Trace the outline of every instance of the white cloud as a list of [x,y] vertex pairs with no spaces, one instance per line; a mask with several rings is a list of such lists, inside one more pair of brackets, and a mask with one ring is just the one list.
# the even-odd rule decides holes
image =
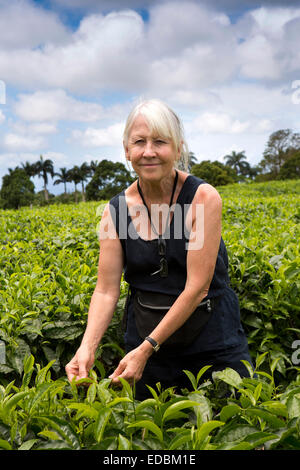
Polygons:
[[205,109],[215,108],[221,104],[220,95],[215,91],[201,89],[197,91],[178,89],[170,92],[166,92],[163,98],[165,101],[178,107],[191,110],[196,109],[198,110],[202,108]]
[[33,135],[40,134],[44,135],[53,134],[57,132],[57,129],[55,125],[53,124],[43,122],[41,123],[35,123],[28,126],[29,132],[33,134]]
[[7,167],[11,168],[15,168],[17,166],[21,166],[21,163],[28,161],[32,163],[38,160],[39,156],[39,155],[35,153],[21,152],[20,153],[14,152],[7,152],[3,153],[0,153],[0,168],[2,167],[7,168]]
[[[43,157],[45,160],[48,159],[52,160],[54,164],[55,171],[62,167],[66,167],[70,166],[70,162],[69,158],[66,154],[62,152],[47,151],[43,153]],[[72,162],[73,165],[76,162]]]
[[84,131],[78,130],[73,130],[72,137],[82,145],[86,147],[103,147],[107,146],[112,147],[121,147],[122,143],[124,127],[124,123],[119,123],[106,127],[108,128],[88,128]]
[[183,2],[178,0],[164,4],[159,4],[150,9],[150,15],[149,24],[145,35],[147,40],[147,47],[154,52],[153,56],[157,58],[168,56],[175,57],[183,51],[192,48],[197,45],[206,46],[208,45],[213,46],[217,41],[220,45],[230,42],[234,39],[234,34],[230,27],[230,19],[224,14],[219,14],[214,11],[194,2],[188,1]]
[[205,134],[220,134],[227,133],[232,134],[243,133],[249,126],[249,121],[242,122],[238,119],[234,119],[226,113],[211,113],[207,112],[196,118],[190,126],[191,130],[201,132]]
[[284,32],[284,25],[295,18],[300,16],[300,7],[296,8],[280,7],[274,8],[260,7],[248,13],[254,18],[254,20],[258,29],[271,37],[277,36],[281,36]]
[[272,128],[273,128],[273,124],[272,120],[268,119],[260,119],[255,123],[253,127],[256,131],[256,132],[261,133],[271,132]]
[[[282,109],[286,110],[291,107],[291,95],[284,93],[284,86],[271,87],[262,85],[256,82],[252,83],[241,83],[235,82],[228,85],[221,86],[217,88],[213,88],[213,91],[217,94],[224,109],[230,109],[237,115],[246,113],[255,116],[259,116],[264,115],[269,116],[275,116],[277,112],[282,113]],[[290,94],[293,90],[290,86]]]
[[[126,11],[105,15],[93,15],[83,18],[79,28],[70,37],[68,43],[61,46],[49,43],[44,47],[37,49],[11,50],[13,51],[0,50],[0,70],[3,70],[5,80],[18,85],[21,84],[30,87],[53,87],[86,92],[107,87],[111,89],[116,86],[121,88],[131,82],[136,83],[137,76],[145,76],[140,60],[144,56],[139,47],[143,26],[142,18],[134,12]],[[18,73],[22,69],[22,74]]]
[[148,50],[150,75],[151,80],[148,86],[153,92],[169,90],[178,91],[196,91],[228,79],[236,72],[237,66],[235,54],[236,38],[228,17],[224,14],[219,14],[206,8],[202,5],[187,1],[183,2],[175,2],[157,5],[150,10],[149,24],[145,36],[145,54]]
[[[105,11],[115,9],[119,9],[124,8],[124,0],[101,0],[101,2],[98,0],[52,0],[52,3],[56,4],[63,7],[72,9],[77,8],[81,10],[101,11],[101,10]],[[141,0],[126,0],[126,6],[129,8],[141,8]],[[168,0],[142,0],[143,8],[155,3],[167,1]]]
[[278,79],[282,76],[281,63],[275,58],[276,51],[274,44],[262,35],[256,35],[239,46],[239,56],[241,64],[241,72],[245,77],[260,79]]
[[237,22],[236,29],[237,36],[243,41],[237,46],[238,60],[241,66],[241,72],[243,76],[256,79],[263,81],[280,81],[285,80],[291,74],[300,73],[300,56],[299,49],[296,45],[300,40],[300,8],[266,7],[262,7],[248,12]]
[[21,49],[39,47],[43,44],[47,43],[58,44],[63,43],[69,40],[69,32],[65,25],[60,21],[56,14],[48,10],[39,7],[31,1],[25,0],[0,0],[0,40],[1,48],[10,49]]
[[[105,15],[95,14],[84,17],[77,31],[69,35],[69,40],[62,44],[49,43],[43,47],[36,49],[13,50],[9,52],[5,50],[0,51],[0,69],[4,71],[4,77],[7,81],[32,87],[44,86],[69,89],[73,91],[109,89],[117,89],[137,92],[147,88],[157,93],[161,88],[165,89],[181,87],[190,89],[214,82],[219,82],[229,77],[236,70],[235,49],[235,35],[225,14],[218,14],[192,2],[174,2],[156,6],[151,9],[149,23],[145,24],[139,14],[129,10],[116,12]],[[21,68],[22,74],[17,73]]]
[[228,113],[242,122],[249,121],[250,124],[245,134],[249,134],[249,141],[251,133],[263,133],[267,138],[270,133],[279,129],[289,127],[297,129],[297,111],[299,107],[295,106],[292,101],[292,95],[293,89],[289,83],[285,86],[269,87],[261,85],[257,83],[234,83],[230,85],[225,85],[212,90],[218,95],[220,103],[214,108],[208,108],[213,112]]
[[25,123],[21,121],[12,121],[14,122],[10,122],[10,127],[13,131],[15,133],[25,135],[48,135],[56,133],[57,131],[56,125],[55,125],[51,123],[44,122],[38,123],[40,122],[34,123]]
[[45,144],[44,138],[40,136],[30,136],[20,135],[12,133],[9,133],[4,136],[3,140],[3,144],[2,144],[4,148],[10,151],[31,151],[35,150],[42,149]]
[[46,136],[57,133],[57,129],[55,125],[51,123],[39,122],[41,123],[29,123],[29,124],[19,121],[12,121],[10,118],[8,125],[8,130],[2,139],[1,146],[5,149],[12,152],[27,152],[44,149],[47,144]]
[[[122,0],[51,0],[49,4],[67,5],[73,13],[76,6],[85,14],[76,30],[68,29],[52,11],[43,9],[30,0],[0,0],[0,78],[7,84],[9,103],[4,113],[0,111],[0,120],[6,133],[0,142],[7,155],[21,155],[43,149],[49,152],[48,138],[55,151],[52,156],[56,164],[69,167],[83,158],[87,147],[89,154],[96,153],[90,158],[100,160],[98,149],[105,151],[105,157],[114,159],[123,154],[122,143],[123,123],[131,107],[138,97],[158,97],[169,103],[184,120],[189,146],[199,156],[212,159],[220,158],[230,149],[245,150],[252,163],[258,161],[269,134],[277,129],[299,125],[299,107],[292,104],[292,81],[300,78],[300,8],[274,8],[265,0],[263,8],[249,9],[234,24],[219,3],[234,6],[233,0],[211,1],[183,1],[144,0],[143,7],[149,6],[149,17],[146,22],[136,11],[120,10],[107,14],[113,8],[125,8]],[[139,7],[139,0],[128,0],[126,7]],[[17,90],[17,97],[12,97],[15,86]],[[49,139],[56,133],[57,139]]]
[[15,106],[15,111],[17,116],[26,121],[40,121],[38,122],[48,121],[55,122],[61,120],[70,120],[86,122],[91,122],[100,119],[102,115],[102,108],[100,104],[79,101],[70,96],[63,90],[52,90],[50,91],[38,91],[32,94],[21,94]]
[[[84,17],[75,32],[68,31],[66,38],[58,42],[50,38],[39,47],[32,47],[25,42],[23,48],[0,49],[0,68],[4,80],[13,84],[39,88],[46,87],[64,89],[70,92],[97,92],[101,90],[113,90],[137,93],[142,93],[146,90],[154,95],[173,90],[196,91],[200,88],[217,85],[233,79],[240,73],[244,76],[261,80],[283,80],[288,74],[299,70],[299,53],[295,43],[300,41],[300,28],[292,27],[292,23],[298,18],[300,9],[292,8],[288,9],[262,8],[246,14],[236,24],[232,24],[226,14],[192,1],[156,2],[149,10],[149,20],[146,24],[139,14],[132,10],[117,11],[107,14],[95,13]],[[13,27],[14,35],[18,36],[18,27]]]
[[250,139],[247,133],[233,134],[219,134],[216,139],[216,134],[202,134],[199,132],[188,136],[189,149],[194,152],[198,161],[207,160],[215,161],[216,160],[223,162],[223,156],[231,152],[233,150],[240,151],[244,150],[248,161],[252,165],[256,165],[261,160],[263,151],[264,151],[266,143],[266,135],[262,133],[256,134],[251,134]]

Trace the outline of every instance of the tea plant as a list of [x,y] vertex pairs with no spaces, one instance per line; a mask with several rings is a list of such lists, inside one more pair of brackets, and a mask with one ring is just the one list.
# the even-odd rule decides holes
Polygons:
[[299,449],[299,423],[300,397],[299,366],[293,345],[298,344],[300,328],[299,233],[299,183],[290,181],[244,185],[240,184],[219,188],[223,201],[223,236],[228,250],[231,285],[239,297],[242,321],[247,334],[252,358],[256,366],[255,374],[249,366],[250,377],[241,379],[235,371],[225,370],[215,374],[213,382],[202,382],[203,368],[195,378],[189,371],[185,371],[191,382],[191,388],[176,395],[173,388],[162,390],[159,385],[151,391],[151,398],[142,402],[135,401],[134,390],[123,380],[121,389],[113,388],[108,376],[123,353],[123,338],[120,319],[124,308],[127,286],[122,279],[120,300],[111,324],[101,344],[87,385],[71,384],[66,380],[64,367],[77,349],[84,331],[90,299],[96,283],[99,248],[96,230],[104,203],[93,202],[0,212],[0,339],[5,347],[5,360],[0,366],[0,449],[129,449],[138,450],[161,449],[167,450],[236,449]]
[[235,186],[220,188],[224,206],[223,231],[229,255],[229,265],[232,288],[238,293],[242,320],[247,333],[250,350],[262,353],[269,350],[273,359],[278,358],[276,369],[281,380],[295,376],[291,360],[293,343],[299,338],[300,327],[300,257],[298,241],[300,237],[300,191],[298,181],[290,181]]
[[[206,368],[200,370],[197,378],[187,371],[192,383],[192,391],[183,390],[181,394],[175,394],[172,388],[162,390],[158,383],[156,389],[149,387],[152,397],[143,401],[137,401],[134,396],[134,389],[123,379],[121,389],[112,388],[110,379],[98,378],[95,370],[91,371],[90,378],[71,383],[64,379],[53,380],[50,373],[53,362],[42,369],[31,355],[24,360],[22,382],[18,388],[13,381],[5,387],[0,385],[0,448],[8,450],[39,450],[43,449],[94,450],[249,450],[260,448],[263,444],[265,449],[300,449],[300,384],[299,377],[284,390],[279,391],[275,385],[273,376],[257,369],[247,378],[242,379],[234,370],[229,369],[216,373],[213,382],[201,383],[201,376]],[[222,397],[217,411],[214,402],[221,384],[227,386],[227,393]],[[263,361],[260,356],[258,363]]]
[[[31,353],[44,365],[55,358],[54,371],[59,375],[64,374],[64,367],[76,351],[84,331],[89,304],[96,283],[99,246],[96,231],[96,202],[83,205],[53,206],[41,208],[24,208],[19,211],[2,211],[0,221],[1,244],[0,265],[0,339],[6,343],[6,364],[0,364],[0,378],[7,381],[18,378],[22,372],[24,357]],[[108,365],[113,364],[122,354],[122,337],[120,325],[120,318],[126,293],[126,286],[122,283],[120,302],[104,342],[112,344],[113,348],[102,351]]]

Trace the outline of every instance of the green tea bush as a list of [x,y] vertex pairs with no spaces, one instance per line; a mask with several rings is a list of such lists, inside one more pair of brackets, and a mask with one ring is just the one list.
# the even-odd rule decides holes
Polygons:
[[276,369],[280,376],[280,380],[288,380],[294,376],[295,370],[291,359],[295,342],[299,339],[300,327],[300,255],[299,250],[300,228],[300,188],[296,181],[257,183],[220,188],[220,192],[223,200],[223,232],[229,255],[231,284],[239,296],[242,321],[247,332],[250,349],[253,355],[269,351],[272,359],[278,358]]
[[[1,249],[0,262],[0,340],[4,341],[6,349],[6,364],[0,364],[0,377],[2,381],[16,379],[22,374],[25,355],[33,354],[43,366],[55,358],[54,370],[58,376],[64,374],[64,367],[76,351],[85,328],[89,303],[96,283],[99,247],[96,231],[96,210],[100,203],[80,204],[75,205],[53,206],[38,208],[23,208],[18,211],[1,211],[0,216]],[[122,353],[122,338],[120,324],[120,318],[127,287],[122,283],[120,302],[111,326],[105,338],[105,343],[111,343],[113,348],[106,348],[103,354],[108,364],[113,364]]]
[[[158,383],[156,390],[149,387],[153,397],[140,402],[134,399],[134,391],[125,380],[121,379],[123,388],[117,390],[112,387],[109,379],[99,378],[93,369],[88,379],[70,383],[64,378],[52,380],[50,371],[53,362],[42,368],[34,362],[33,355],[24,359],[22,382],[18,388],[13,381],[6,386],[0,386],[0,448],[7,450],[175,450],[241,450],[266,449],[300,449],[300,378],[281,391],[275,385],[273,376],[257,368],[248,379],[242,379],[236,371],[229,368],[215,374],[214,383],[208,382],[201,383],[201,376],[207,367],[199,371],[197,378],[187,371],[192,384],[192,391],[183,390],[181,395],[175,394],[172,388],[162,391]],[[265,360],[263,355],[258,358],[258,364]],[[79,386],[84,381],[85,385]]]
[[242,380],[233,370],[225,370],[215,375],[212,383],[201,383],[201,370],[196,378],[187,370],[193,392],[185,390],[178,396],[171,390],[151,390],[152,398],[139,403],[134,399],[134,392],[125,381],[121,390],[113,388],[107,378],[123,354],[123,340],[120,322],[124,306],[127,287],[122,279],[120,300],[111,324],[100,346],[87,388],[67,383],[64,368],[77,349],[84,331],[90,299],[96,283],[99,248],[96,229],[104,205],[97,202],[56,205],[0,211],[0,340],[5,348],[5,360],[0,360],[0,449],[20,449],[175,449],[254,449],[264,445],[264,449],[299,449],[300,382],[299,375],[299,334],[300,330],[299,259],[299,185],[295,181],[237,184],[219,188],[223,201],[223,237],[228,249],[231,284],[239,297],[242,321],[247,334],[252,358],[257,367],[256,374]]

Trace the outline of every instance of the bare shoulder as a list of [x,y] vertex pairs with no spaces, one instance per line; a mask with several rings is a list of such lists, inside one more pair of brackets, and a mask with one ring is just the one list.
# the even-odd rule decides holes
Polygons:
[[194,201],[196,203],[200,203],[209,204],[210,206],[218,208],[218,207],[222,207],[222,199],[219,193],[216,188],[208,183],[204,183],[199,186],[195,194]]
[[107,246],[110,248],[113,246],[115,247],[121,247],[120,241],[116,230],[115,223],[111,214],[110,202],[108,202],[105,206],[102,214],[101,219],[99,226],[99,240],[101,244],[102,249]]
[[110,202],[108,202],[104,207],[103,211],[101,216],[100,227],[104,225],[108,220],[111,221],[112,221],[111,215],[111,211]]

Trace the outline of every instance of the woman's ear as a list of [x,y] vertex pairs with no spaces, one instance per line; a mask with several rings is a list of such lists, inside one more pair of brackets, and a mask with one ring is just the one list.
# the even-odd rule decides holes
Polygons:
[[126,141],[123,141],[123,145],[125,153],[126,158],[129,162],[130,160],[130,156],[128,146],[125,142]]
[[177,149],[177,152],[176,161],[179,161],[181,157],[182,153],[183,145],[183,141],[181,141]]

